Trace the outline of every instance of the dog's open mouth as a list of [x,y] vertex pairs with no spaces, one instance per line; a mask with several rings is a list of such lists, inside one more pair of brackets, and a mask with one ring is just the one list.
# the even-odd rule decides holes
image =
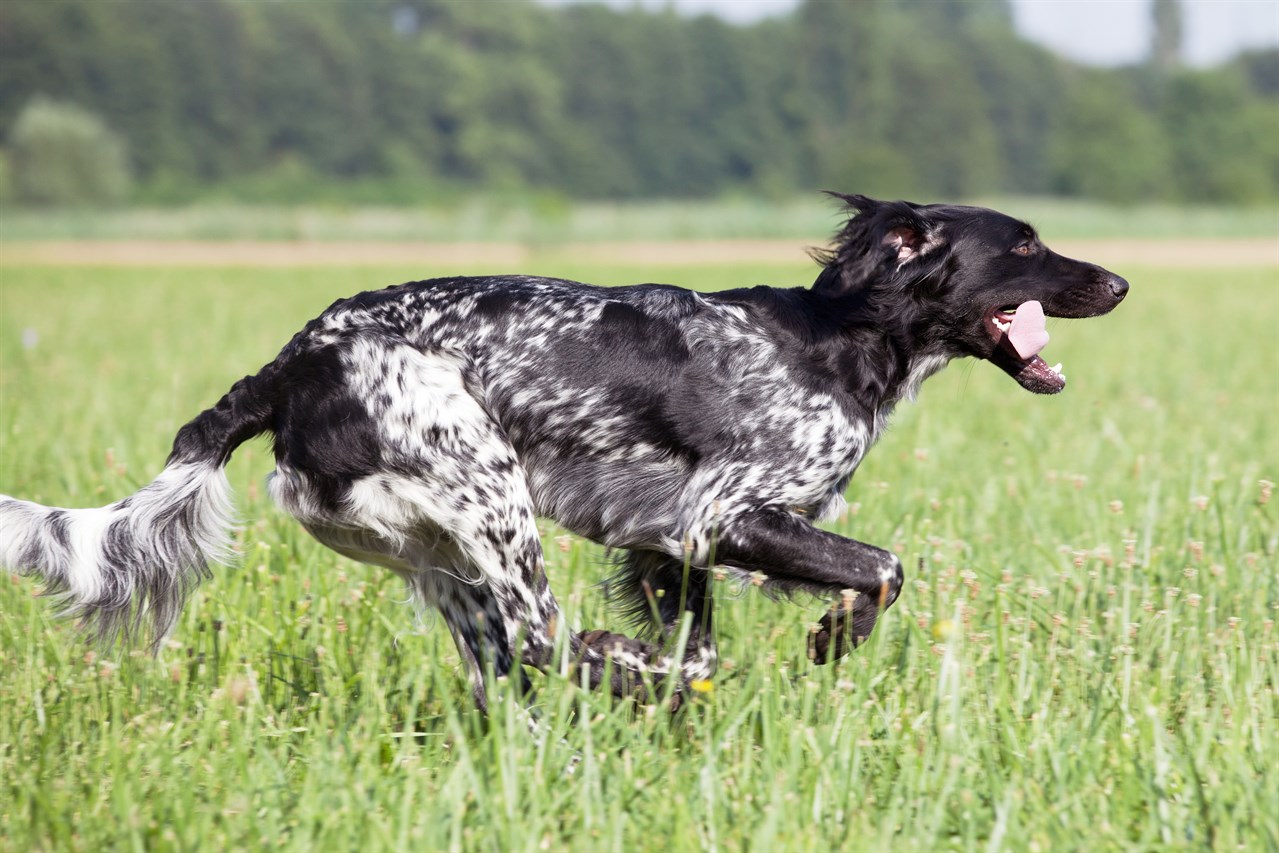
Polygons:
[[997,345],[990,359],[1016,380],[1022,387],[1035,393],[1046,394],[1058,393],[1066,386],[1060,363],[1050,367],[1039,355],[1050,339],[1045,327],[1045,317],[1041,304],[1032,300],[1016,306],[1004,306],[989,312],[985,319],[986,329]]

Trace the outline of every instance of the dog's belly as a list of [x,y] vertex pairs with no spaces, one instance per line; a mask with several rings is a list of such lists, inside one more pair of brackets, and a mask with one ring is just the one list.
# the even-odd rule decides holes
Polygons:
[[845,507],[843,494],[860,454],[860,445],[851,441],[843,454],[798,453],[792,445],[785,454],[750,454],[753,458],[724,454],[698,460],[668,454],[651,445],[637,443],[605,451],[554,444],[517,448],[526,471],[537,512],[577,534],[612,547],[668,549],[671,544],[736,512],[764,506],[784,507],[821,520],[833,517]]
[[574,533],[612,547],[632,547],[655,546],[678,525],[677,510],[680,494],[689,476],[688,464],[641,447],[620,448],[611,453],[567,453],[544,447],[521,453],[538,515],[552,519]]

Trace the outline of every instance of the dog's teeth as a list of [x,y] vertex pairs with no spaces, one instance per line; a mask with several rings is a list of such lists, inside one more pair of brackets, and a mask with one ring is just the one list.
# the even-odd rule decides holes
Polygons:
[[1009,330],[1011,326],[1011,321],[1004,321],[1002,322],[996,318],[993,322],[999,330],[1005,332]]
[[1062,371],[1062,364],[1058,363],[1050,368],[1055,374],[1061,375]]

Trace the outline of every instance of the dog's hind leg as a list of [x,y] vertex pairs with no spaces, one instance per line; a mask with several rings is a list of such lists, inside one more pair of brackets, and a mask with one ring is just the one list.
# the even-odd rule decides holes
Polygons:
[[[354,339],[349,349],[343,388],[325,390],[343,400],[341,425],[348,443],[361,448],[367,469],[340,480],[309,461],[320,456],[307,447],[332,445],[329,422],[307,422],[285,434],[283,460],[272,488],[279,502],[310,527],[367,531],[363,542],[383,553],[372,560],[407,575],[448,571],[470,584],[438,585],[444,593],[431,603],[442,607],[473,674],[489,662],[500,677],[520,662],[545,670],[556,666],[557,633],[566,622],[547,581],[527,475],[504,431],[472,392],[464,356],[422,351],[403,343],[372,336]],[[590,686],[598,686],[611,668],[610,688],[619,695],[632,693],[644,673],[665,674],[670,664],[652,646],[618,635],[591,632],[561,638],[565,664],[584,674]],[[449,552],[443,565],[434,555],[443,548]],[[351,410],[357,405],[365,410],[358,419]]]
[[303,508],[315,502],[305,500],[305,481],[295,475],[278,473],[271,478],[271,490],[281,505],[292,512],[317,541],[348,558],[394,571],[404,579],[420,616],[429,609],[442,613],[461,655],[479,708],[488,710],[484,678],[485,661],[491,664],[495,676],[505,676],[513,668],[512,650],[503,619],[485,579],[468,566],[451,538],[434,525],[422,525],[393,539],[370,529],[308,516]]
[[[436,569],[415,584],[429,583],[435,590],[435,605],[441,610],[470,670],[479,703],[485,705],[483,678],[487,666],[498,677],[513,675],[523,678],[520,663],[546,671],[558,666],[568,675],[582,677],[592,689],[606,682],[615,695],[639,695],[644,675],[660,681],[672,665],[654,646],[621,635],[595,631],[558,638],[566,620],[545,576],[543,553],[523,470],[516,461],[513,450],[500,451],[495,443],[486,445],[485,452],[506,461],[479,467],[465,484],[430,482],[432,521],[446,531],[451,545],[461,554],[451,574]],[[411,496],[417,487],[405,482],[385,485],[401,499]],[[473,493],[486,496],[482,502],[466,498]],[[561,660],[556,649],[568,651]],[[424,471],[439,470],[433,464]]]
[[499,678],[508,676],[517,680],[521,695],[530,696],[533,688],[523,669],[517,665],[513,640],[508,634],[505,620],[496,599],[487,583],[474,583],[453,574],[439,570],[407,576],[407,581],[417,600],[433,606],[441,612],[465,665],[477,706],[486,713],[489,707],[486,682],[487,677]]
[[660,637],[666,646],[677,641],[683,619],[689,619],[689,630],[680,667],[681,677],[687,681],[710,678],[716,669],[718,657],[713,628],[713,600],[710,572],[659,552],[633,549],[624,555],[619,573],[610,581],[610,597],[628,611],[637,623]]

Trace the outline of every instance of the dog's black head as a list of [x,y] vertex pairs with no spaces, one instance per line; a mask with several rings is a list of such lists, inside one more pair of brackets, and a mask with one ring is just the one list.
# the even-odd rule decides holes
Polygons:
[[837,236],[833,249],[816,254],[825,267],[813,290],[907,336],[915,350],[948,357],[973,356],[994,362],[1025,388],[1036,393],[1058,393],[1066,383],[1059,366],[1050,368],[1038,355],[1049,337],[1043,327],[1043,316],[1078,318],[1102,315],[1115,308],[1129,290],[1126,280],[1098,266],[1062,257],[1045,247],[1031,226],[996,211],[978,207],[882,202],[860,196],[831,193],[857,212]]

